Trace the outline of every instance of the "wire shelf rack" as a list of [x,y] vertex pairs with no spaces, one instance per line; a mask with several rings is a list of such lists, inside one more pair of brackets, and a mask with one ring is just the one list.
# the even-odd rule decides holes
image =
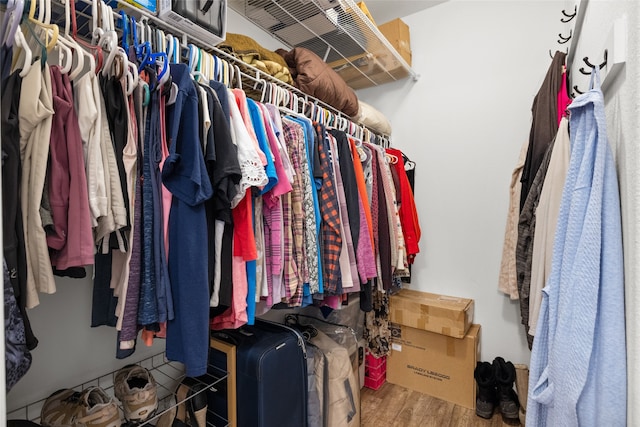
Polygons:
[[[209,390],[216,392],[216,386],[227,378],[227,373],[213,366],[209,366],[209,373],[195,379],[205,387],[182,402],[176,402],[175,391],[178,386],[185,377],[183,364],[176,362],[168,361],[162,353],[140,360],[137,364],[147,369],[155,379],[157,384],[158,409],[152,418],[135,426],[155,425],[159,417],[179,405],[201,393],[205,393]],[[18,419],[39,422],[42,408],[47,399],[42,399],[7,413],[7,420]],[[101,387],[109,396],[114,397],[114,382],[117,371],[113,371],[70,388],[77,391],[81,391],[91,387]],[[207,424],[212,427],[228,426],[227,420],[214,413],[210,412],[210,416]],[[120,407],[121,420],[124,419],[122,407]]]
[[314,52],[332,66],[352,87],[357,88],[383,84],[410,76],[417,80],[419,76],[366,16],[353,0],[230,0],[228,4],[234,10],[290,47],[304,47]]

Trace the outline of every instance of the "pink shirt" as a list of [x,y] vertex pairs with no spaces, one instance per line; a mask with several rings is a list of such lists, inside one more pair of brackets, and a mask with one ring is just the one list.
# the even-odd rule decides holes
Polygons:
[[261,150],[255,132],[248,109],[247,101],[245,92],[240,89],[233,89],[232,92],[234,95],[236,102],[245,125],[248,131],[252,141],[259,156],[263,166],[267,166],[267,160],[265,154]]
[[50,67],[54,109],[55,113],[52,124],[50,149],[51,159],[49,182],[49,194],[55,229],[55,238],[47,237],[47,243],[56,250],[51,253],[51,264],[60,270],[80,266],[94,264],[94,245],[84,161],[84,155],[79,125],[74,106],[72,89],[67,75],[62,75],[58,67]]
[[567,89],[566,72],[563,72],[561,82],[561,87],[558,94],[557,99],[557,114],[558,112],[557,120],[559,125],[563,117],[567,117],[567,110],[572,101],[568,94]]

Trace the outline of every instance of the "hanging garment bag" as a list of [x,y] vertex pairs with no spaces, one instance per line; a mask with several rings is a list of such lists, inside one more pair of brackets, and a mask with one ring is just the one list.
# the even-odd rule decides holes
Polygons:
[[329,427],[360,427],[360,393],[358,357],[358,344],[355,331],[350,327],[310,316],[299,314],[290,314],[285,317],[286,324],[304,331],[305,338],[323,353],[327,363],[324,393],[325,412],[327,416],[323,423]]
[[[257,319],[255,325],[242,327],[236,330],[227,330],[212,332],[212,336],[235,345],[237,362],[236,369],[237,399],[237,413],[238,427],[307,427],[307,371],[306,348],[302,336],[295,330],[286,326]],[[220,360],[215,350],[211,350],[209,361],[214,368]]]

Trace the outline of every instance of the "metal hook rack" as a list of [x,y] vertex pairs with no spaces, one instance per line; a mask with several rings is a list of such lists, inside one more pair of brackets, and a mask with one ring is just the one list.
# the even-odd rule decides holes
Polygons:
[[604,51],[604,61],[597,65],[595,65],[590,62],[588,57],[584,57],[583,60],[589,69],[588,71],[584,69],[584,67],[579,68],[580,73],[584,74],[585,75],[590,75],[591,73],[591,69],[598,67],[598,69],[602,69],[607,65],[608,57],[608,51],[606,48]]

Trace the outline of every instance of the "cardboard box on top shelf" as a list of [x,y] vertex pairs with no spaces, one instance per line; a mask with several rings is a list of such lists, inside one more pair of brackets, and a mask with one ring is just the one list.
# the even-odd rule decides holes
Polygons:
[[476,388],[474,376],[474,369],[479,358],[480,326],[475,324],[470,327],[464,338],[460,339],[402,325],[391,323],[391,352],[387,359],[387,381],[392,383],[442,399],[475,410]]
[[464,337],[473,321],[474,303],[472,299],[448,296],[406,289],[402,289],[397,293],[390,296],[390,321],[395,323],[460,339]]
[[[329,64],[345,81],[352,89],[361,89],[403,78],[408,76],[408,71],[402,66],[401,61],[386,48],[381,40],[377,38],[369,38],[367,42],[367,52],[344,59],[334,61]],[[399,19],[397,19],[377,27],[383,35],[409,65],[411,65],[411,57],[409,27]]]
[[410,67],[412,63],[412,55],[410,39],[410,33],[409,26],[399,18],[398,18],[377,27],[380,31],[400,54]]
[[373,17],[367,7],[364,1],[362,1],[357,3],[358,8],[359,8],[372,23],[377,26]]

